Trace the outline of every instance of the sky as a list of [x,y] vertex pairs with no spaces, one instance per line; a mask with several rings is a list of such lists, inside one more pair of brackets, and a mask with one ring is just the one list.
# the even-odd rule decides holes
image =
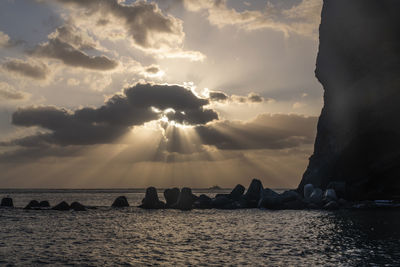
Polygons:
[[314,76],[315,62],[318,50],[318,31],[322,1],[318,0],[200,0],[123,1],[119,0],[5,0],[0,3],[0,188],[129,188],[187,186],[201,188],[213,186],[232,187],[239,183],[247,186],[253,177],[260,179],[265,187],[290,188],[297,186],[312,154],[317,122],[323,102],[323,89]]

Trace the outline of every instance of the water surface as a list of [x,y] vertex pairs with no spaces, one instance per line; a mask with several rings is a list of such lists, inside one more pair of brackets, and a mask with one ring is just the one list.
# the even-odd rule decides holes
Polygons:
[[[1,191],[0,194],[12,196],[17,209],[0,209],[0,264],[18,265],[22,266],[48,264],[92,266],[139,265],[248,265],[255,266],[298,265],[351,266],[400,266],[400,211],[393,210],[355,211],[273,211],[253,209],[243,210],[198,210],[188,211],[166,210],[144,210],[134,207],[115,209],[109,207],[116,196],[126,195],[131,205],[138,205],[144,194],[139,190],[120,191],[116,190],[47,190],[41,191],[31,190]],[[63,199],[69,202],[78,201],[86,205],[98,206],[97,210],[89,210],[85,212],[37,211],[20,209],[32,199],[49,200],[53,206]]]

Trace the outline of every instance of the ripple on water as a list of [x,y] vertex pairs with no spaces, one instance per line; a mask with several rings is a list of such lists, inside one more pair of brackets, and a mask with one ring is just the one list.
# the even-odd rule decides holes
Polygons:
[[253,209],[249,210],[196,210],[188,212],[173,210],[146,211],[133,207],[122,209],[112,209],[106,206],[98,209],[85,212],[27,211],[20,209],[0,211],[0,219],[2,223],[0,230],[0,264],[34,265],[51,264],[96,266],[103,265],[109,266],[120,265],[132,266],[143,265],[248,265],[252,266],[269,265],[323,265],[328,266],[379,265],[396,266],[400,265],[400,211],[339,211],[335,212],[315,211],[273,211]]

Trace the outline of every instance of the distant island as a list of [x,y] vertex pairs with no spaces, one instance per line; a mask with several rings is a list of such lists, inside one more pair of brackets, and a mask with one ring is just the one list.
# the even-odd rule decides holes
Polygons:
[[214,186],[207,188],[210,190],[223,190],[223,188],[219,187],[221,186],[215,185]]

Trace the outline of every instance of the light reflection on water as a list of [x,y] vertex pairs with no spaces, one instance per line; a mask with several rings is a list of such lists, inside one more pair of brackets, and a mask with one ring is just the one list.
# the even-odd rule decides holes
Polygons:
[[[250,210],[196,210],[185,212],[174,210],[156,210],[148,211],[133,207],[115,210],[108,207],[117,193],[82,193],[60,193],[56,196],[44,193],[40,193],[41,199],[49,199],[53,205],[58,199],[77,200],[87,205],[105,206],[85,212],[27,211],[20,209],[0,211],[0,264],[12,263],[22,265],[47,263],[87,265],[150,265],[154,264],[181,265],[299,265],[349,266],[382,265],[396,266],[400,265],[400,211],[381,210],[367,211],[270,211],[254,209]],[[36,196],[31,193],[12,195],[16,203],[23,199],[21,207]],[[127,196],[131,204],[138,204],[143,194],[130,192]]]

